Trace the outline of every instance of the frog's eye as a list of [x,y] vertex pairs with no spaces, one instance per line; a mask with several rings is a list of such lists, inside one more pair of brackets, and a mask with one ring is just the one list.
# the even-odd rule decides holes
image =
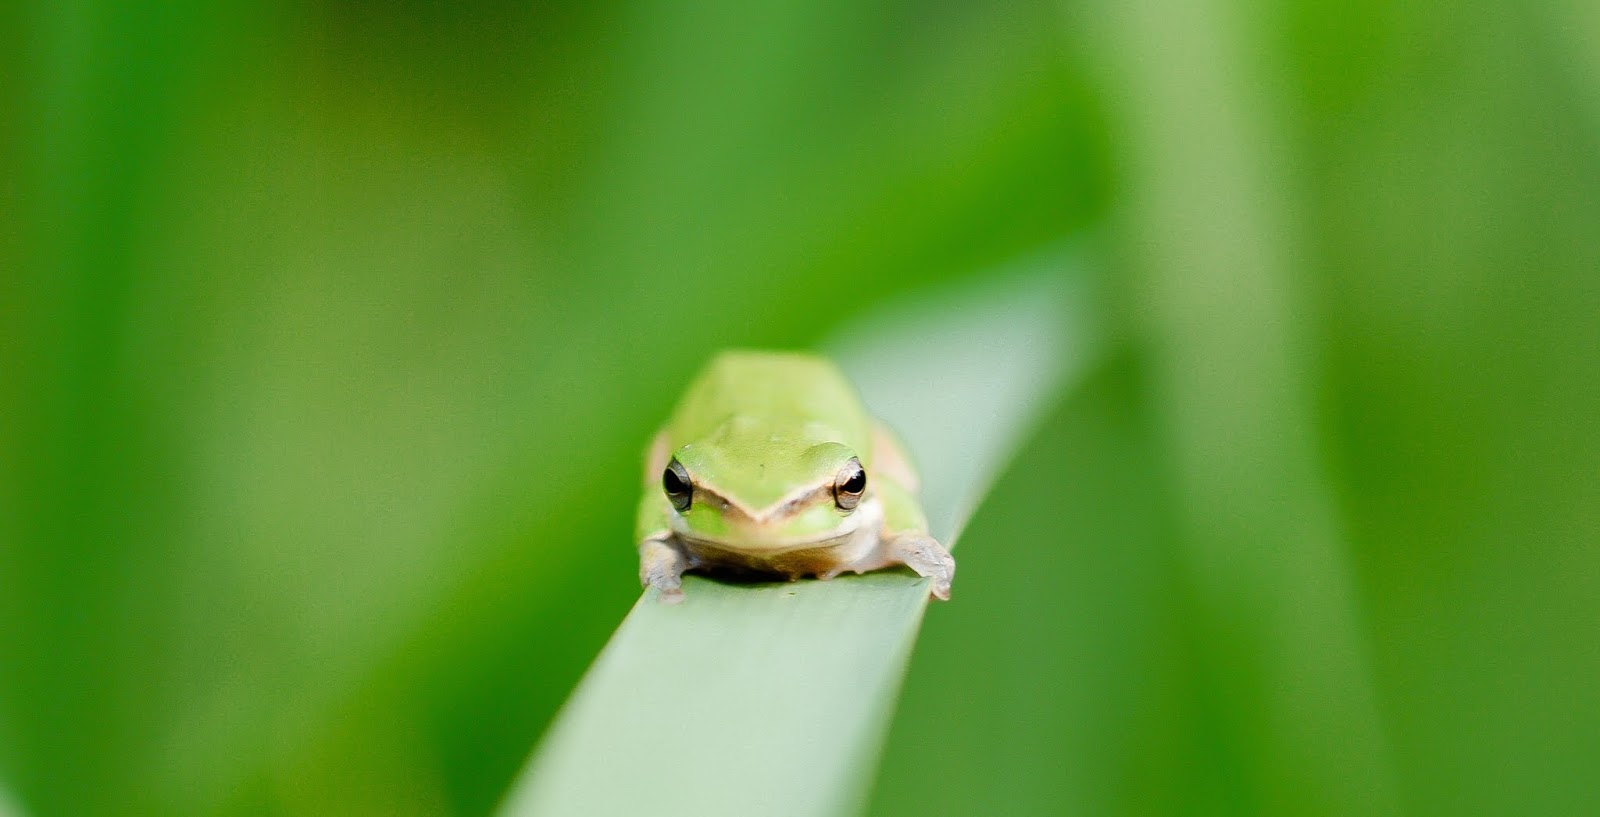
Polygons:
[[662,483],[664,491],[675,509],[681,512],[689,509],[691,503],[693,490],[688,471],[674,458],[663,472]]
[[865,470],[857,458],[852,457],[840,471],[836,477],[834,485],[834,495],[837,506],[842,510],[849,511],[854,510],[859,504],[866,488],[867,480]]

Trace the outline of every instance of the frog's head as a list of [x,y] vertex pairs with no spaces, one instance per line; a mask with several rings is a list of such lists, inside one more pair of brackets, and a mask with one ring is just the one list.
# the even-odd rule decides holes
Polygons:
[[774,552],[811,546],[851,534],[872,515],[860,512],[872,508],[866,471],[857,452],[839,442],[807,443],[774,436],[742,440],[738,445],[686,445],[675,453],[662,474],[662,489],[676,511],[673,526],[678,535],[748,552]]

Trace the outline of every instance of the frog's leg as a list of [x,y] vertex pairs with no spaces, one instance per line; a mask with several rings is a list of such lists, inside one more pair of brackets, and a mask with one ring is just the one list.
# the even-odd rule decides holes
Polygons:
[[636,530],[640,560],[640,579],[643,586],[658,588],[661,601],[671,604],[682,600],[681,575],[692,565],[686,555],[678,548],[670,526],[671,506],[657,485],[668,455],[664,435],[657,435],[647,455],[642,496],[638,510]]
[[641,584],[658,588],[662,602],[675,603],[682,599],[681,576],[691,565],[690,560],[679,548],[668,524],[669,504],[659,491],[646,490],[639,507],[637,528],[640,558],[640,576]]
[[942,600],[949,600],[955,569],[955,562],[949,551],[928,533],[926,519],[915,496],[890,478],[879,478],[875,489],[884,510],[884,520],[878,549],[885,564],[904,564],[920,575],[930,579],[930,594]]
[[665,603],[672,604],[682,601],[681,576],[691,564],[683,553],[668,540],[658,539],[645,539],[640,544],[640,579],[643,586],[658,588],[660,600]]
[[883,424],[875,421],[873,431],[873,443],[872,462],[873,474],[888,478],[914,497],[920,491],[920,480],[898,436]]
[[930,579],[930,591],[937,599],[948,600],[955,570],[955,562],[949,552],[929,534],[926,518],[916,497],[918,479],[897,439],[885,428],[880,425],[875,428],[873,459],[868,481],[884,513],[876,547],[861,559],[839,567],[822,577],[827,578],[847,570],[859,573],[892,565],[904,564],[920,575]]

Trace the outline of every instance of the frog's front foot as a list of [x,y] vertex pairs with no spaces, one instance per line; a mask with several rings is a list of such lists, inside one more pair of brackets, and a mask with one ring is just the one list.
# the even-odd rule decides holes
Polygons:
[[895,560],[903,563],[921,576],[930,579],[930,593],[939,600],[949,600],[955,569],[955,561],[947,549],[927,534],[909,533],[895,538],[890,545],[891,554]]
[[640,544],[640,579],[643,586],[657,588],[659,600],[663,603],[674,604],[681,602],[684,596],[681,586],[682,573],[689,567],[688,559],[675,547],[662,539],[648,539]]

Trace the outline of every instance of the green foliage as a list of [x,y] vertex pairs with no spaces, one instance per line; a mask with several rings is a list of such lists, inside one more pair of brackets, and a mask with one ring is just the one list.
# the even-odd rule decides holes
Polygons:
[[926,603],[926,582],[894,572],[825,582],[754,586],[728,585],[691,577],[683,604],[669,607],[647,595],[630,614],[558,720],[547,744],[503,810],[505,815],[623,814],[645,812],[667,815],[766,813],[830,815],[849,812],[870,775],[887,716]]
[[687,377],[716,347],[813,345],[887,303],[1071,241],[1097,278],[1106,353],[989,493],[962,540],[958,599],[928,614],[871,799],[874,814],[1077,813],[1581,813],[1592,804],[1600,719],[1593,623],[1600,612],[1600,377],[1600,29],[1583,3],[1042,3],[910,5],[889,3],[347,4],[9,4],[0,16],[0,419],[0,776],[28,815],[487,814],[637,593],[628,530],[640,450]]
[[[760,814],[831,815],[858,811],[928,598],[927,582],[901,573],[752,586],[693,580],[679,606],[660,604],[646,592],[586,676],[502,810],[508,815],[627,814]],[[1075,319],[1089,310],[1084,292],[1067,288],[1070,267],[1058,253],[1035,259],[1028,271],[868,315],[833,345],[833,354],[863,387],[863,397],[913,450],[929,452],[919,463],[932,534],[951,547],[964,520],[1069,372],[1082,370],[1096,350],[1091,327]],[[714,778],[715,786],[684,785],[684,776],[691,768]]]

